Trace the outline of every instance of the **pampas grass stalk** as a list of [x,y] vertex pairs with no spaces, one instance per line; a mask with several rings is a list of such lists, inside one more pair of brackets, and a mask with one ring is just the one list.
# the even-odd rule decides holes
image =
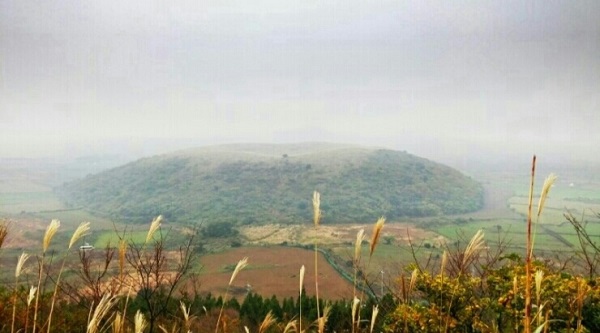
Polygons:
[[558,177],[554,174],[552,173],[548,175],[548,176],[545,180],[542,187],[542,190],[538,204],[537,217],[539,218],[543,210],[545,203],[546,200],[550,190],[554,184],[557,178]]
[[532,250],[532,235],[531,231],[532,223],[532,214],[533,192],[535,175],[536,157],[534,154],[532,161],[531,178],[530,184],[528,205],[526,251],[526,260],[525,269],[526,273],[525,294],[525,314],[523,319],[524,325],[524,333],[531,333],[531,312],[532,308],[531,299],[531,286],[532,274],[531,270]]
[[537,318],[537,326],[541,325],[542,319],[543,319],[542,314],[543,305],[541,303],[541,290],[542,292],[541,286],[544,274],[542,270],[537,270],[534,276],[536,292],[536,304],[538,309]]
[[535,240],[537,233],[537,228],[540,222],[540,217],[550,190],[554,184],[557,178],[556,174],[551,173],[545,180],[543,184],[542,189],[538,203],[535,227],[532,235],[531,248],[530,250],[533,251],[535,244]]
[[536,303],[539,307],[540,305],[541,298],[541,294],[542,288],[541,290],[541,285],[543,278],[544,274],[542,270],[537,270],[534,277],[535,281],[536,293]]
[[[158,215],[157,217],[153,219],[150,226],[143,244],[141,250],[139,257],[138,265],[142,265],[142,259],[145,255],[146,247],[153,238],[155,233],[160,229],[163,219],[162,215]],[[119,274],[120,282],[119,291],[123,285],[125,281],[125,267],[127,247],[127,243],[124,238],[120,238],[119,243]],[[127,312],[128,303],[130,299],[131,292],[132,286],[130,285],[128,290],[123,309],[122,318],[126,318]],[[124,332],[125,330],[125,320],[122,320],[121,331]],[[137,314],[133,317],[137,316]]]
[[412,272],[407,295],[408,295],[408,300],[410,303],[410,298],[413,290],[414,290],[416,283],[419,271],[416,267]]
[[29,259],[30,255],[29,255],[24,252],[18,257],[18,259],[15,271],[15,283],[13,295],[13,307],[12,316],[11,333],[14,333],[16,313],[17,294],[17,290],[19,278],[22,272],[26,261]]
[[448,260],[448,252],[445,250],[443,251],[440,269],[440,273],[442,277],[443,278],[446,268]]
[[362,249],[362,244],[365,238],[364,229],[362,229],[357,232],[355,244],[354,253],[354,260],[355,266],[358,266],[360,262]]
[[112,328],[112,332],[115,333],[122,333],[123,331],[123,319],[120,314],[120,313],[117,312],[115,315],[113,322]]
[[[318,244],[317,239],[315,239],[314,246],[314,256],[315,278],[315,291],[317,311],[317,316],[319,319],[321,315],[320,312],[319,298],[318,277]],[[313,222],[316,230],[317,230],[321,219],[322,213],[320,209],[320,193],[314,190],[313,195]]]
[[117,298],[108,293],[103,296],[94,310],[88,322],[87,333],[98,333],[100,330],[100,325],[116,302]]
[[370,327],[370,333],[373,333],[373,330],[375,325],[376,319],[378,315],[379,310],[377,305],[373,306],[372,315]]
[[584,304],[584,300],[589,291],[589,286],[585,280],[586,279],[578,278],[578,285],[576,301],[577,305],[577,332],[583,332],[582,319],[582,312]]
[[517,332],[519,331],[519,322],[520,316],[519,311],[517,307],[517,296],[519,291],[518,284],[518,276],[515,275],[513,278],[513,290],[512,288],[513,294],[513,298],[512,303],[514,319],[514,331]]
[[145,240],[145,244],[149,243],[149,241],[153,239],[153,236],[156,231],[160,228],[161,224],[163,218],[162,215],[158,215],[151,223],[151,225],[147,234],[147,236]]
[[465,249],[462,260],[462,269],[465,270],[471,261],[484,247],[484,234],[482,230],[478,230],[474,236],[473,236]]
[[43,242],[43,253],[46,253],[52,239],[58,230],[60,226],[60,221],[54,218],[48,226],[44,235]]
[[191,303],[189,307],[185,305],[186,304],[182,301],[180,301],[180,306],[184,319],[184,325],[187,333],[190,329],[191,323],[190,311],[191,313]]
[[229,283],[229,285],[231,285],[240,271],[244,269],[248,264],[248,257],[244,257],[246,258],[241,259],[236,266],[231,276]]
[[25,325],[24,332],[27,332],[28,330],[29,316],[29,312],[31,304],[36,295],[37,289],[37,287],[33,286],[31,286],[29,292],[27,300],[27,305],[25,319]]
[[360,321],[360,313],[359,309],[360,299],[356,297],[354,297],[352,304],[351,310],[352,322],[352,333],[356,330],[358,325]]
[[145,329],[147,327],[147,323],[145,318],[143,314],[138,310],[135,315],[134,318],[134,324],[135,330],[134,328],[135,333],[142,333]]
[[[50,333],[51,329],[51,325],[53,312],[55,304],[56,297],[58,292],[60,281],[65,264],[69,251],[67,251],[64,256],[60,270],[56,281],[54,290],[51,302],[51,306],[49,316],[48,315],[47,333]],[[89,233],[90,227],[90,222],[82,222],[74,232],[69,243],[68,250],[70,250],[75,243],[80,239]]]
[[37,320],[39,305],[39,300],[41,284],[45,256],[50,244],[52,239],[60,226],[60,221],[56,219],[53,219],[48,226],[44,235],[42,245],[42,257],[39,263],[38,276],[38,285],[37,283],[35,302],[34,308],[33,329],[33,333],[35,333],[37,328]]
[[[444,275],[445,273],[448,260],[448,251],[444,250],[441,261],[440,274],[441,284],[443,287],[444,283]],[[440,288],[440,302],[438,308],[438,314],[440,318],[442,318],[444,293],[443,288]],[[442,330],[442,322],[440,319],[440,325],[439,329],[441,333]]]
[[381,231],[383,228],[385,222],[385,218],[384,217],[380,217],[373,227],[373,231],[371,236],[370,249],[369,255],[371,259],[379,240],[381,235]]
[[245,257],[238,262],[232,274],[224,296],[222,305],[218,316],[216,325],[215,329],[215,333],[217,333],[220,325],[220,321],[224,310],[225,303],[227,300],[229,290],[231,286],[231,285],[240,271],[244,269],[248,264],[248,257]]
[[524,328],[524,333],[531,333],[531,317],[532,303],[531,286],[533,278],[532,277],[532,260],[537,226],[540,221],[540,217],[550,190],[557,178],[555,174],[550,174],[544,181],[538,204],[536,216],[536,223],[534,232],[532,233],[532,227],[533,213],[532,209],[533,201],[533,194],[536,163],[536,157],[534,154],[532,161],[531,178],[529,193],[527,221],[527,233],[526,262],[525,269],[526,273],[525,294],[525,305]]
[[90,222],[82,222],[74,232],[69,243],[68,249],[71,249],[74,244],[83,237],[89,234],[90,226]]
[[119,272],[120,282],[122,286],[124,280],[125,266],[126,257],[127,245],[126,241],[122,238],[119,242]]
[[276,319],[272,312],[273,311],[269,311],[261,323],[259,327],[259,333],[263,333],[267,331],[276,321]]
[[[363,291],[359,299],[356,294],[356,290],[359,285],[358,278],[358,272],[360,264],[362,251],[362,243],[365,238],[364,229],[362,229],[357,232],[354,250],[353,267],[354,265],[354,273],[353,296],[355,301],[352,306],[356,306],[356,301],[361,302],[364,295],[364,289],[360,289]],[[385,221],[385,217],[380,217],[373,226],[369,249],[369,258],[366,271],[370,265],[372,257],[379,241]],[[354,308],[353,310],[353,319],[352,332],[358,329],[358,325],[360,321],[360,318],[357,319],[356,324],[354,323],[355,317]]]
[[318,317],[317,321],[318,333],[323,333],[325,332],[325,328],[329,315],[330,309],[331,311],[331,307],[329,304],[327,307],[326,305],[323,311],[323,315],[320,317]]
[[123,311],[122,318],[123,318],[121,327],[121,331],[124,332],[125,332],[125,324],[127,316],[127,310],[131,294],[131,291],[132,287],[130,284],[128,290],[125,300],[125,303],[123,307]]
[[359,266],[360,264],[362,249],[362,241],[363,243],[365,237],[364,233],[364,229],[360,229],[357,233],[354,250],[353,267],[354,265],[353,288],[353,297],[356,297],[356,291],[358,284],[358,278],[357,280]]
[[18,257],[18,259],[17,264],[15,270],[15,278],[19,278],[23,271],[24,266],[26,262],[30,257],[30,255],[24,252]]
[[33,286],[31,286],[30,289],[27,300],[27,304],[29,307],[31,303],[35,297],[37,289],[37,287]]
[[302,332],[302,293],[304,280],[305,272],[305,267],[303,264],[300,269],[299,284],[299,324],[300,332]]
[[[473,259],[484,247],[484,234],[482,230],[478,230],[474,236],[473,236],[465,249],[463,253],[463,257],[461,263],[461,267],[456,278],[458,280],[466,273],[466,269],[469,263],[471,263]],[[453,303],[456,297],[456,295],[460,283],[457,281],[452,293],[449,304],[448,309],[451,309]],[[449,324],[451,316],[449,314],[446,318],[445,323],[444,332],[448,331]]]
[[312,201],[313,205],[313,222],[315,227],[319,226],[322,214],[322,212],[320,209],[320,193],[316,191],[313,192],[313,197]]
[[290,320],[286,325],[283,331],[283,333],[288,333],[293,332],[302,333],[301,329],[298,331],[296,328],[296,324],[294,320]]
[[9,225],[4,219],[0,225],[0,247],[1,249],[8,235],[9,231]]

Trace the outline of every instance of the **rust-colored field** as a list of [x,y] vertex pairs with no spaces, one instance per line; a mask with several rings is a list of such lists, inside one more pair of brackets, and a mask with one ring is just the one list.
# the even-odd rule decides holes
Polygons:
[[[239,299],[243,298],[247,291],[247,287],[264,297],[275,295],[280,299],[284,297],[297,297],[299,293],[299,273],[301,266],[305,265],[304,287],[308,295],[314,295],[315,291],[314,266],[314,251],[297,248],[275,246],[271,247],[246,247],[234,249],[222,253],[203,256],[200,261],[204,266],[202,270],[200,292],[210,292],[217,297],[224,294],[233,269],[239,260],[247,256],[249,265],[237,275],[230,292]],[[318,277],[320,298],[331,299],[352,298],[352,285],[341,277],[327,262],[321,253],[319,254]]]

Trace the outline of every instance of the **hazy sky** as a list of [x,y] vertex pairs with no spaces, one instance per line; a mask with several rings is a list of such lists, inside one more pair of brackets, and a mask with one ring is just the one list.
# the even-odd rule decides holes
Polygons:
[[182,143],[273,142],[326,141],[385,146],[427,156],[459,155],[488,150],[530,153],[572,152],[579,158],[595,158],[600,137],[600,1],[280,1],[197,1],[121,1],[51,1],[0,0],[0,156],[33,156],[108,152],[123,149],[153,151],[152,144],[171,149]]

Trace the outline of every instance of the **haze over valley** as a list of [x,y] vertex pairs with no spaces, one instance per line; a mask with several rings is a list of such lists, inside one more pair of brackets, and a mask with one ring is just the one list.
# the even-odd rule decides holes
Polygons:
[[[483,1],[464,3],[437,1],[186,1],[30,1],[4,0],[0,2],[0,268],[0,299],[10,300],[16,316],[0,303],[0,322],[16,322],[17,329],[88,327],[85,320],[104,295],[114,296],[129,326],[138,310],[150,320],[148,331],[158,331],[158,324],[182,331],[211,332],[248,326],[255,332],[268,313],[277,313],[273,332],[283,331],[285,319],[306,327],[320,318],[319,297],[333,307],[328,331],[368,331],[365,322],[347,318],[360,292],[361,318],[372,318],[371,331],[398,332],[407,317],[440,324],[438,332],[487,327],[523,330],[533,321],[523,308],[531,298],[532,275],[552,288],[537,299],[535,310],[553,332],[583,326],[600,330],[599,307],[598,293],[600,266],[600,158],[597,154],[600,132],[600,1]],[[34,308],[27,301],[27,284],[40,280]],[[22,264],[26,252],[37,258],[38,267]],[[69,236],[90,221],[90,230]],[[56,299],[62,305],[51,323]],[[532,156],[537,155],[532,189]],[[261,302],[260,312],[250,302]]]
[[[600,4],[592,1],[524,4],[493,2],[470,4],[423,2],[363,4],[358,2],[300,3],[293,5],[270,1],[247,4],[131,2],[108,1],[86,5],[73,2],[33,4],[17,1],[4,1],[0,11],[0,213],[42,229],[45,219],[99,220],[99,225],[146,223],[159,213],[175,225],[230,224],[236,234],[229,242],[254,244],[244,227],[307,223],[310,219],[312,191],[322,192],[326,224],[369,223],[381,216],[422,229],[423,243],[456,238],[458,231],[524,221],[523,205],[532,155],[538,154],[538,177],[557,172],[556,196],[549,201],[557,210],[551,221],[561,226],[564,208],[580,211],[597,208],[600,162],[595,152],[600,135],[596,128],[600,92]],[[574,243],[569,229],[548,231],[567,240],[563,245]],[[99,247],[107,238],[91,238]]]

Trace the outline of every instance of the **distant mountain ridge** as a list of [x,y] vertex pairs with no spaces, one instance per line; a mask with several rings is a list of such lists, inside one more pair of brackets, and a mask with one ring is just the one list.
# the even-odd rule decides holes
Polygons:
[[225,221],[239,224],[260,223],[294,223],[310,221],[312,212],[311,196],[314,189],[322,193],[323,223],[366,222],[383,215],[390,219],[462,213],[478,210],[483,206],[483,190],[479,183],[451,168],[404,152],[350,145],[322,143],[300,144],[248,144],[212,146],[185,150],[143,159],[68,183],[55,190],[70,207],[81,207],[93,213],[131,222],[146,222],[155,215],[162,214],[169,220],[193,223],[202,221],[208,223]]

